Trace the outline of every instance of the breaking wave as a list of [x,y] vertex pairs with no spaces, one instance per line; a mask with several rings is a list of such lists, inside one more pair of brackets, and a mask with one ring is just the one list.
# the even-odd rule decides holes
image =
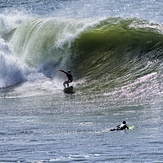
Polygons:
[[[162,67],[163,45],[162,25],[158,24],[152,24],[147,21],[134,18],[133,19],[109,18],[101,20],[81,19],[63,19],[51,18],[45,19],[35,18],[24,21],[19,25],[6,33],[1,34],[2,37],[1,42],[7,42],[5,46],[11,49],[12,52],[4,52],[5,48],[1,46],[1,66],[0,87],[3,87],[24,81],[26,74],[24,71],[24,65],[37,72],[41,73],[50,78],[57,78],[58,68],[71,69],[76,81],[80,79],[86,79],[84,84],[78,85],[82,90],[87,89],[90,91],[97,91],[109,96],[109,92],[117,90],[117,96],[119,89],[127,90],[131,97],[133,95],[132,90],[138,91],[139,93],[142,88],[146,94],[157,87],[157,92],[162,93],[162,88],[161,84],[162,76]],[[5,71],[6,69],[11,71]]]

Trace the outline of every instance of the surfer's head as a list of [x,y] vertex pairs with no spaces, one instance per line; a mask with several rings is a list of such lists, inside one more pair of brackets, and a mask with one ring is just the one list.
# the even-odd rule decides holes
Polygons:
[[66,72],[71,73],[71,71],[69,70]]
[[126,121],[123,121],[123,124],[126,124]]

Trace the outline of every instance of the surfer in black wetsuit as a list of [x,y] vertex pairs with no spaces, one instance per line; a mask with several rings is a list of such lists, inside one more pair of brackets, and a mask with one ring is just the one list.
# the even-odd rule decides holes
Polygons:
[[116,129],[112,129],[109,131],[115,131],[115,130],[119,131],[120,130],[128,129],[130,128],[126,125],[126,121],[123,121],[121,125],[118,125]]
[[68,79],[68,80],[63,83],[63,86],[66,87],[66,83],[68,88],[69,86],[69,82],[70,84],[73,80],[73,78],[70,70],[67,71],[67,72],[63,70],[58,70],[66,74]]

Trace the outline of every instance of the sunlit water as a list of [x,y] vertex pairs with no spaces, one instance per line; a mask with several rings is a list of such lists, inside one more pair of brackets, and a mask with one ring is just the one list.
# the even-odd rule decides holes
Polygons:
[[[47,97],[38,96],[30,98],[4,98],[0,99],[1,116],[0,121],[1,132],[0,143],[0,162],[160,162],[163,160],[162,125],[162,103],[160,106],[150,105],[143,105],[139,106],[135,105],[127,106],[109,106],[109,104],[104,107],[100,107],[103,105],[100,101],[84,102],[80,98],[79,96],[71,95],[62,95],[61,91],[59,95],[45,96]],[[123,119],[127,121],[128,125],[135,125],[134,130],[118,131],[111,132],[109,130],[123,121]]]

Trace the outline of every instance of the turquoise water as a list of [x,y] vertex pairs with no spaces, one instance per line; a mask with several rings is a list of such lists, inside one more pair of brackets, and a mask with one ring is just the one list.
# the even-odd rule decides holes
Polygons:
[[[162,107],[163,88],[162,81],[163,77],[162,58],[163,54],[162,15],[162,1],[113,1],[95,1],[91,0],[83,1],[65,1],[61,0],[55,1],[32,0],[10,1],[1,1],[0,8],[0,114],[0,162],[24,162],[29,163],[52,162],[130,162],[162,162],[163,158],[162,153],[163,150],[162,145],[162,118],[163,114]],[[60,69],[71,69],[74,79],[72,83],[75,89],[76,93],[72,95],[63,93],[63,82],[67,79],[65,75],[58,71]],[[136,126],[133,130],[114,132],[110,132],[110,129],[115,127],[126,119],[128,126]]]

